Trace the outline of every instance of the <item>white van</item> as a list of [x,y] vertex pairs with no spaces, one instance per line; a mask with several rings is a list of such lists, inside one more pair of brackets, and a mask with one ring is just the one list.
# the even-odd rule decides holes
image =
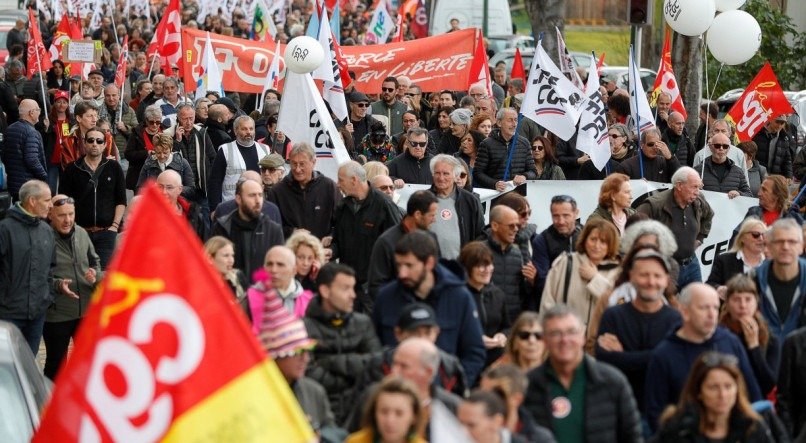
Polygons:
[[[483,12],[485,0],[434,0],[431,13],[430,35],[438,35],[444,33],[450,29],[450,20],[457,17],[461,29],[475,27],[483,30]],[[488,5],[487,36],[512,35],[512,19],[508,0],[487,0]]]

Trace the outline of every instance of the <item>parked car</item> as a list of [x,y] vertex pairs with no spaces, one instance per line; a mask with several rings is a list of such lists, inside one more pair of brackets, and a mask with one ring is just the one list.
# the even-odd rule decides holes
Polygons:
[[515,35],[506,35],[490,36],[486,37],[487,43],[487,50],[488,54],[496,54],[507,49],[513,49],[513,55],[515,48],[519,48],[522,52],[527,49],[531,49],[532,54],[534,49],[534,39],[530,36],[514,34]]
[[15,325],[4,321],[0,321],[0,441],[6,443],[29,442],[40,421],[40,415],[51,394],[52,383],[42,374],[26,341]]
[[[619,88],[627,90],[629,87],[629,74],[628,76],[629,66],[604,66],[601,70],[601,75],[609,75],[615,77],[616,84]],[[655,80],[657,76],[657,72],[653,70],[645,68],[641,68],[639,72],[643,89],[645,91],[647,91],[654,86]]]
[[[490,58],[489,63],[490,68],[494,68],[500,61],[504,61],[506,64],[507,73],[511,72],[513,61],[514,63],[515,48],[508,48],[500,51]],[[570,54],[576,66],[579,66],[587,68],[590,63],[590,54],[575,51],[571,51]],[[534,53],[534,47],[520,48],[521,55],[524,65],[524,69],[528,71],[532,61]]]

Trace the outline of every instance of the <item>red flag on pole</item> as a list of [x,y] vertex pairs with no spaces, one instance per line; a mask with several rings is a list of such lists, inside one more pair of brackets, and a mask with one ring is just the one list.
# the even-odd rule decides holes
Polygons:
[[596,66],[597,72],[600,76],[601,74],[601,70],[604,65],[605,56],[606,52],[603,51],[598,60]]
[[172,66],[176,66],[182,69],[179,65],[181,60],[181,20],[179,0],[170,0],[169,6],[165,9],[164,14],[157,27],[155,34],[155,38],[158,45],[158,51],[163,63],[163,70],[166,75],[172,75]]
[[61,59],[63,55],[61,55],[63,44],[70,41],[71,37],[71,32],[68,14],[64,14],[61,19],[52,39],[52,43],[50,49],[50,56],[51,60]]
[[473,60],[470,67],[470,73],[468,79],[468,89],[475,84],[482,84],[485,88],[488,97],[493,97],[487,54],[484,45],[484,40],[480,30],[476,30],[476,48],[474,54]]
[[778,80],[768,61],[761,69],[757,75],[747,87],[742,95],[736,102],[725,117],[736,125],[736,132],[741,142],[751,140],[754,136],[767,121],[783,114],[793,113],[794,110],[785,96]]
[[335,35],[333,35],[331,30],[332,43],[334,51],[335,59],[338,65],[340,77],[342,83],[342,87],[346,88],[352,83],[352,79],[349,75],[349,68],[347,62],[345,61],[341,47],[338,42]]
[[650,106],[656,106],[658,96],[663,92],[669,94],[672,100],[671,109],[682,114],[684,120],[687,119],[687,114],[671,63],[671,29],[667,28],[666,30],[661,59],[650,102]]
[[418,0],[416,9],[411,21],[409,23],[409,27],[412,34],[417,38],[423,38],[429,36],[429,20],[424,0]]
[[516,48],[514,59],[510,76],[510,80],[511,79],[521,78],[525,83],[526,79],[525,71],[521,54],[519,48]]
[[60,441],[90,441],[97,442],[130,441],[145,442],[214,441],[218,440],[298,442],[312,441],[314,435],[285,379],[258,343],[231,293],[205,256],[201,244],[184,219],[169,203],[153,183],[148,183],[144,188],[119,249],[101,281],[78,331],[73,351],[58,375],[53,394],[33,441],[38,443]]
[[125,80],[128,61],[128,35],[126,35],[123,42],[119,60],[116,71],[115,78],[115,84],[120,90],[120,95],[123,96],[123,87]]
[[50,55],[46,49],[42,40],[38,24],[38,19],[34,17],[32,8],[29,8],[29,28],[30,36],[27,47],[28,57],[28,69],[27,76],[29,79],[37,72],[44,72],[50,69],[52,65]]

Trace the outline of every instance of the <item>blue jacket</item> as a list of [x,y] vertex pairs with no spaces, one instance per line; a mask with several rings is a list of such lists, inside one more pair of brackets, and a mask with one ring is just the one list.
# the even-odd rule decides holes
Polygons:
[[684,340],[677,336],[677,330],[671,333],[655,347],[647,368],[647,375],[645,387],[646,414],[651,428],[657,430],[659,417],[665,408],[669,405],[677,403],[679,396],[682,391],[691,368],[698,357],[706,351],[714,351],[735,356],[739,361],[739,367],[744,376],[751,402],[761,400],[762,395],[749,360],[743,345],[735,335],[725,328],[718,326],[712,337],[702,343],[694,343]]
[[397,342],[394,335],[394,330],[403,307],[416,301],[421,301],[430,305],[435,311],[440,330],[436,345],[444,351],[457,356],[465,370],[468,386],[473,386],[484,365],[486,353],[482,338],[482,329],[473,297],[467,288],[461,270],[448,269],[449,264],[438,263],[434,269],[435,284],[425,300],[419,300],[413,292],[405,287],[396,279],[381,288],[376,299],[372,315],[375,328],[384,346],[396,346]]
[[17,200],[19,190],[24,183],[33,179],[37,179],[47,182],[47,165],[45,157],[44,146],[41,135],[28,121],[18,120],[9,126],[6,131],[4,145],[2,149],[2,158],[8,178],[8,191]]
[[772,260],[765,260],[756,270],[756,283],[758,287],[760,298],[760,308],[763,315],[768,324],[770,332],[774,334],[778,340],[778,343],[783,343],[788,334],[802,326],[806,326],[806,312],[804,304],[804,298],[806,298],[806,260],[801,258],[799,261],[799,272],[800,278],[799,289],[795,294],[789,313],[788,317],[784,319],[779,318],[776,305],[771,291],[769,285],[769,275],[772,264]]

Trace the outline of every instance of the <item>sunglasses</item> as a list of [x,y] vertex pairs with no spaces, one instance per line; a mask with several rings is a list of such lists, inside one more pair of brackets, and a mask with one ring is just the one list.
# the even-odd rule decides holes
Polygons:
[[622,136],[623,135],[617,134],[610,134],[608,135],[612,138],[618,138]]
[[531,216],[532,212],[531,210],[526,210],[519,213],[520,217],[525,218],[527,218]]
[[542,333],[540,332],[520,331],[517,333],[517,337],[522,340],[527,341],[530,337],[534,337],[537,341],[542,339]]
[[728,144],[724,144],[712,143],[711,146],[712,147],[715,149],[724,150],[728,150],[730,145]]
[[148,120],[147,123],[149,125],[159,125],[160,123],[160,121],[159,120],[151,121],[153,120]]
[[532,146],[532,151],[543,151],[544,147],[541,145],[536,145]]
[[647,142],[646,145],[648,147],[654,147],[656,146],[656,142]]
[[462,179],[466,179],[468,175],[466,172],[462,172],[459,174],[459,178]]
[[360,108],[365,108],[369,107],[369,104],[367,103],[356,103],[356,106]]
[[65,198],[64,198],[54,201],[53,204],[54,207],[58,207],[62,206],[66,204],[74,204],[74,199],[69,197]]
[[762,232],[748,232],[748,234],[752,236],[754,239],[758,239],[763,237],[766,235]]
[[413,141],[409,141],[409,143],[411,146],[412,147],[419,148],[423,148],[427,146],[427,141],[419,142]]
[[84,139],[85,143],[86,143],[93,144],[91,143],[100,144],[104,144],[105,142],[106,141],[102,138],[94,138],[88,137]]
[[409,97],[414,97],[421,94],[417,93],[406,93],[405,95]]
[[395,88],[388,88],[382,87],[382,91],[385,92],[391,92],[395,91]]

